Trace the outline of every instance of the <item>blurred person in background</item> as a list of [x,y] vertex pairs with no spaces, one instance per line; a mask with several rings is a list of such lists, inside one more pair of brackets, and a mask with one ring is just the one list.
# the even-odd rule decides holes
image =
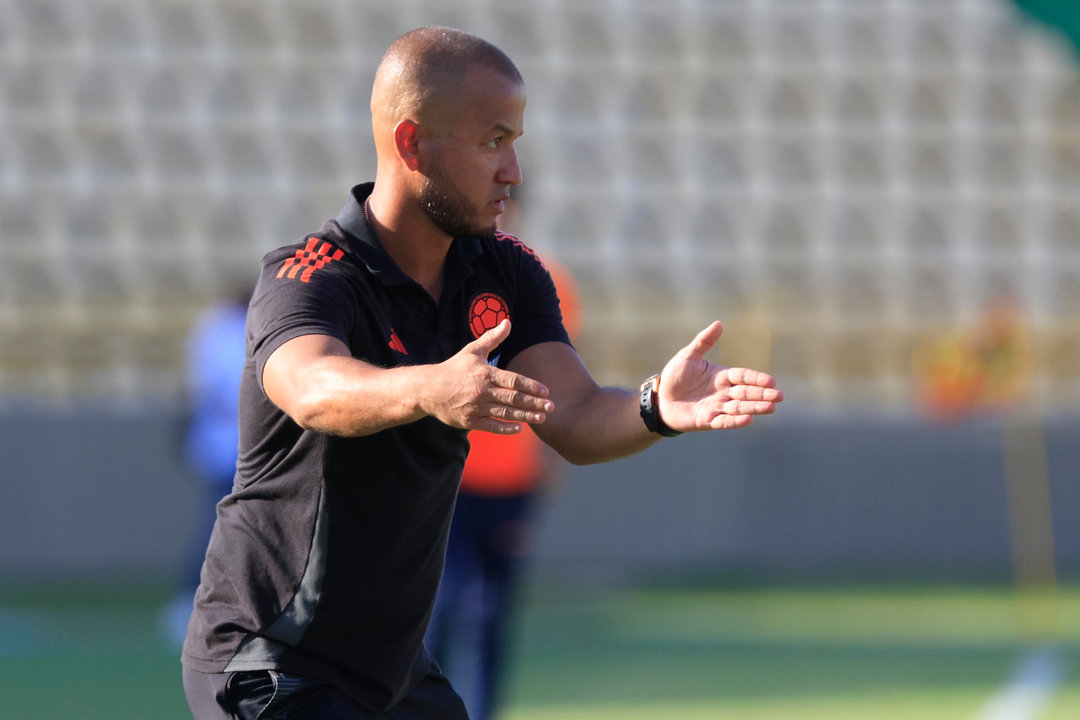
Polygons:
[[183,685],[191,711],[198,720],[308,718],[466,719],[467,709],[423,644],[443,567],[450,521],[472,430],[515,435],[530,425],[545,443],[576,464],[604,462],[645,450],[663,437],[689,432],[746,427],[784,399],[771,376],[750,369],[718,367],[704,358],[722,334],[719,321],[702,330],[637,391],[597,385],[569,341],[550,274],[529,247],[496,229],[496,220],[521,176],[514,144],[524,130],[525,83],[504,52],[471,34],[431,26],[407,33],[393,42],[376,70],[370,105],[377,160],[375,182],[354,186],[341,213],[303,240],[267,253],[247,315],[248,348],[240,389],[240,448],[233,490],[220,502],[183,651]]
[[[425,643],[466,704],[471,720],[489,720],[496,713],[506,671],[509,627],[523,565],[532,550],[537,505],[565,468],[564,462],[531,431],[510,435],[476,432],[469,433],[470,448],[465,463],[448,540],[444,570]],[[572,341],[580,330],[580,304],[577,287],[568,269],[547,254],[541,258],[555,284],[565,328]],[[517,231],[514,219],[522,205],[519,192],[498,223],[506,230]]]
[[1035,361],[1027,316],[1017,299],[1009,294],[994,295],[986,301],[974,324],[928,339],[914,349],[912,365],[917,391],[915,398],[922,410],[932,419],[946,423],[963,421],[977,417],[1003,413],[1016,408],[1029,395],[1034,376]]
[[198,501],[193,535],[179,590],[161,615],[162,630],[167,640],[179,646],[184,640],[203,561],[216,514],[216,504],[231,490],[236,470],[238,439],[238,403],[241,375],[245,357],[245,325],[247,306],[251,296],[250,283],[233,281],[232,290],[223,301],[208,308],[197,318],[187,338],[185,360],[187,407],[182,440],[185,465],[198,482]]

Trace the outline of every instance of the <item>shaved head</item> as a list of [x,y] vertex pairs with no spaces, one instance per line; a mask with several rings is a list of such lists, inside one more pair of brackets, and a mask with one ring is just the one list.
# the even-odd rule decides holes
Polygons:
[[522,181],[513,142],[524,132],[525,87],[520,74],[508,56],[489,42],[468,33],[448,27],[423,27],[402,35],[390,45],[377,69],[371,95],[372,127],[377,159],[375,186],[367,202],[383,228],[409,229],[411,233],[428,234],[438,248],[453,237],[492,234],[512,187]]
[[523,82],[520,73],[505,53],[487,41],[460,30],[438,26],[418,28],[403,35],[393,42],[383,57],[377,69],[371,99],[371,108],[374,118],[390,124],[406,119],[437,127],[446,127],[452,123],[465,95],[466,72],[474,66],[496,71],[516,83]]

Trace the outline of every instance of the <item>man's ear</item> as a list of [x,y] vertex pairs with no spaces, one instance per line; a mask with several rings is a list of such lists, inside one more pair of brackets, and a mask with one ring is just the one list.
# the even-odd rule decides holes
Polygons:
[[405,119],[399,122],[394,129],[395,148],[402,161],[409,170],[416,171],[419,167],[419,146],[420,142],[419,133],[419,127],[414,121]]

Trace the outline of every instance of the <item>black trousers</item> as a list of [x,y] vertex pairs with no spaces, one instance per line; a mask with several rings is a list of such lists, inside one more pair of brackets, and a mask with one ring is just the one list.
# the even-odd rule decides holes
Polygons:
[[183,684],[189,707],[195,720],[468,720],[468,714],[462,701],[442,674],[433,671],[397,705],[384,713],[378,714],[366,710],[344,692],[324,682],[309,678],[270,671],[258,671],[210,674],[199,673],[184,667]]

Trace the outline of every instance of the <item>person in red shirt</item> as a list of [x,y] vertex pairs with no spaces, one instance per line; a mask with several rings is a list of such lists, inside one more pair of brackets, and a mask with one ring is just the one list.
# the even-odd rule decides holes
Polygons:
[[[506,665],[507,634],[523,564],[530,553],[537,501],[561,468],[561,461],[531,430],[514,435],[470,432],[470,451],[466,460],[448,542],[445,568],[425,643],[465,702],[472,720],[489,720],[496,712]],[[565,328],[572,341],[577,337],[581,322],[577,288],[568,270],[550,257],[540,257],[555,283]]]

